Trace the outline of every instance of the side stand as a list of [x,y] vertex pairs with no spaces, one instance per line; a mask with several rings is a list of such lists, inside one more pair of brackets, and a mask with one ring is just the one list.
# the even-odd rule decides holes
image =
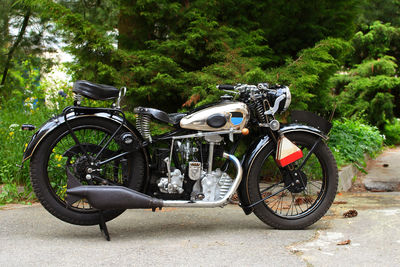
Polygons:
[[99,216],[99,226],[101,231],[103,235],[107,241],[110,241],[110,237],[104,218],[103,211],[100,211]]

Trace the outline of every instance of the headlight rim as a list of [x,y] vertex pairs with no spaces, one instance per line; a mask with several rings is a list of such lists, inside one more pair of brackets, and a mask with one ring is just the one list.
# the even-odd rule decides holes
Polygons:
[[290,90],[288,86],[285,86],[285,88],[283,88],[283,90],[286,96],[285,101],[285,102],[282,112],[285,112],[287,110],[291,103],[292,97]]

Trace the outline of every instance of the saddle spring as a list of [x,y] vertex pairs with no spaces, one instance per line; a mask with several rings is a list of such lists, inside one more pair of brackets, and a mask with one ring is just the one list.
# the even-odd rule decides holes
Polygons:
[[137,129],[141,134],[143,138],[151,142],[152,142],[151,133],[150,128],[151,116],[146,114],[138,114],[138,116],[136,120],[136,127]]

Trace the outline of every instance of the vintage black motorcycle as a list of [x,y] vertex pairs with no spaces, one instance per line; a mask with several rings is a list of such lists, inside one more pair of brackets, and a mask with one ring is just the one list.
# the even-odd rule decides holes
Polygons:
[[[30,172],[33,189],[41,204],[53,215],[66,222],[79,225],[99,225],[109,240],[105,222],[114,219],[126,209],[160,209],[164,207],[222,207],[231,202],[236,192],[241,207],[246,214],[254,213],[262,222],[279,229],[302,229],[316,222],[327,212],[335,197],[338,181],[338,173],[335,160],[325,141],[331,126],[329,122],[312,113],[304,111],[292,112],[290,124],[279,124],[274,115],[285,111],[292,101],[289,87],[262,83],[255,85],[220,85],[216,87],[229,93],[221,97],[220,102],[198,108],[188,113],[168,113],[152,108],[136,107],[136,127],[129,122],[120,108],[120,102],[126,90],[84,81],[76,81],[73,88],[75,94],[74,105],[65,108],[61,115],[51,118],[34,134],[24,153],[23,161],[30,159]],[[97,108],[81,106],[82,97],[98,100],[117,99],[111,108]],[[173,130],[167,133],[153,136],[150,129],[152,120],[170,125]],[[33,128],[29,125],[23,125],[24,129]],[[241,155],[240,161],[235,155]]]

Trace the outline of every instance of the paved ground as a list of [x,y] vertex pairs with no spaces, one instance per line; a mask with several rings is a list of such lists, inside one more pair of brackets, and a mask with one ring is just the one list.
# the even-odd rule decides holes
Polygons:
[[[147,210],[130,210],[108,224],[112,239],[109,243],[102,238],[97,227],[83,227],[66,224],[51,216],[39,205],[0,210],[0,266],[91,266],[95,265],[108,266],[113,264],[137,266],[278,266],[400,266],[400,193],[346,193],[337,197],[336,203],[324,218],[308,229],[299,231],[283,231],[271,229],[263,224],[253,215],[245,216],[239,207],[230,205],[222,209],[167,209],[162,212],[153,213]],[[343,218],[342,214],[349,209],[356,209],[359,216],[352,218]],[[350,239],[350,244],[341,246],[336,244]]]
[[[326,229],[316,229],[314,238],[304,241],[288,247],[292,252],[296,252],[304,261],[313,266],[400,266],[400,193],[370,193],[366,192],[357,194],[351,193],[347,193],[337,197],[337,203],[348,202],[344,204],[334,205],[330,212],[331,216],[325,216],[324,220],[327,224]],[[351,209],[356,209],[359,216],[352,218],[345,218],[341,215]],[[350,241],[350,245],[337,245],[340,243],[346,243],[343,241]]]
[[[108,266],[116,264],[126,266],[289,266],[400,266],[400,192],[363,192],[361,193],[342,193],[337,196],[334,204],[326,216],[308,229],[299,231],[286,231],[274,230],[260,222],[254,215],[246,216],[238,206],[230,205],[224,208],[206,209],[167,209],[154,213],[148,210],[130,210],[108,224],[112,240],[108,242],[101,236],[98,227],[84,227],[67,224],[53,217],[38,204],[31,206],[0,206],[0,266],[94,266],[92,265]],[[396,172],[395,164],[400,164],[400,160],[393,160],[389,158],[378,158],[369,170],[370,176],[380,180],[382,176],[388,177],[387,172],[389,167]],[[351,218],[344,218],[343,213],[354,209],[358,212],[358,216]],[[375,168],[385,168],[385,173],[380,175]],[[388,150],[381,156],[386,157]],[[396,171],[400,175],[400,167]],[[339,243],[349,243],[344,246]]]
[[363,181],[364,185],[368,190],[377,191],[400,191],[400,147],[395,148],[386,150],[374,160],[370,162],[367,170],[368,174],[364,177]]

